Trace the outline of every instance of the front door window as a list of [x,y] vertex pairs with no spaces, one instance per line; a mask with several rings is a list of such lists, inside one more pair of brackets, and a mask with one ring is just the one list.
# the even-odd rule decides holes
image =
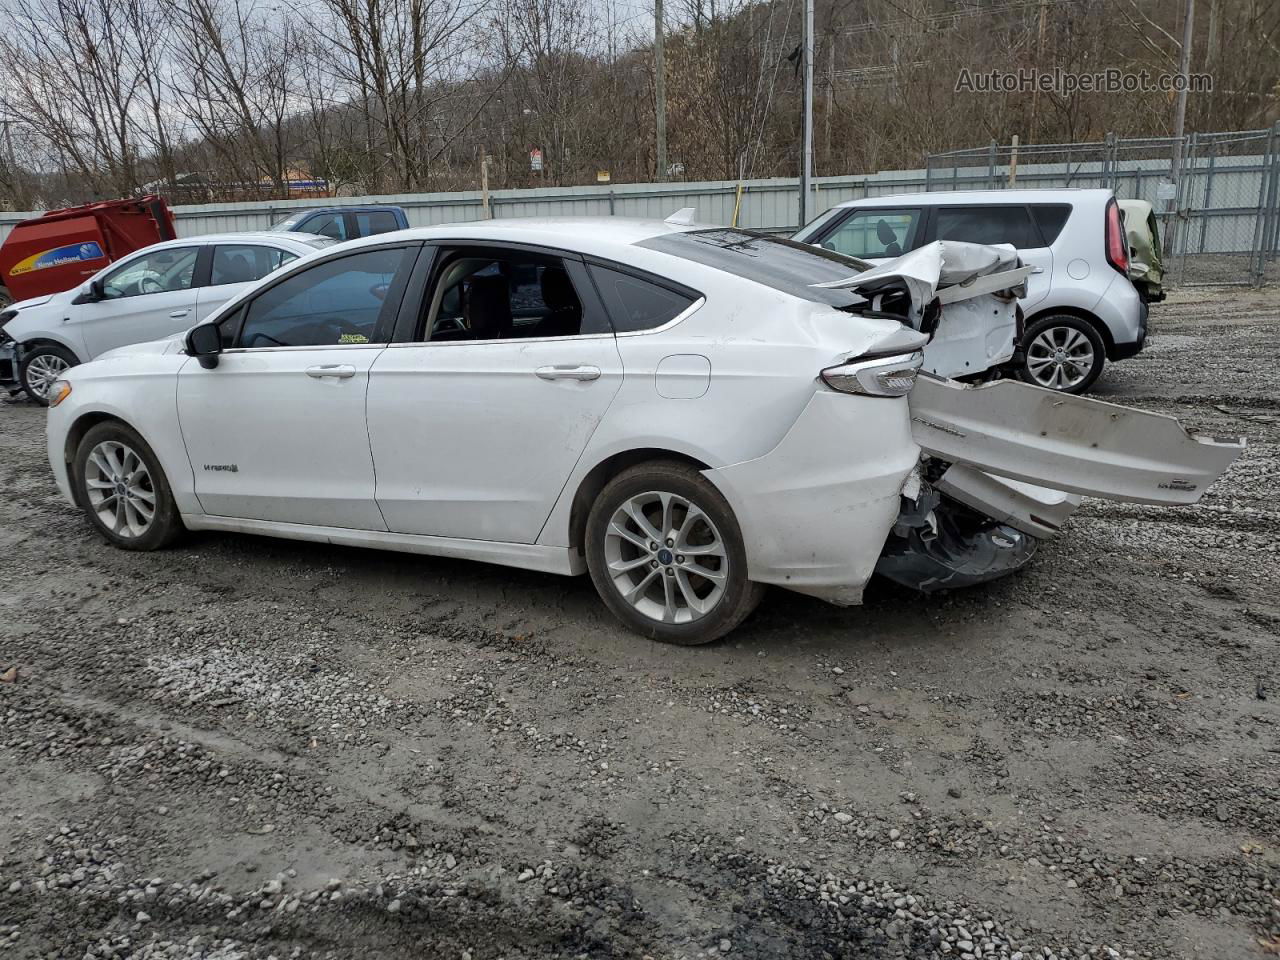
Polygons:
[[863,259],[881,259],[899,257],[916,246],[921,211],[917,209],[881,209],[856,210],[820,242],[822,246],[839,253]]
[[181,247],[158,250],[133,260],[107,275],[103,281],[104,299],[116,299],[190,289],[193,282],[199,247]]

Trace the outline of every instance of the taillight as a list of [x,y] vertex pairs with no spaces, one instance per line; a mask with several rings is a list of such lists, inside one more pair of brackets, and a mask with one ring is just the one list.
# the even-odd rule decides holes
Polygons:
[[1120,273],[1128,274],[1128,252],[1127,241],[1118,205],[1113,198],[1107,205],[1105,218],[1106,226],[1106,232],[1105,236],[1107,261]]
[[917,351],[913,353],[862,360],[857,360],[824,369],[821,373],[821,380],[833,389],[842,392],[869,396],[890,397],[903,397],[911,391],[923,362],[923,352]]

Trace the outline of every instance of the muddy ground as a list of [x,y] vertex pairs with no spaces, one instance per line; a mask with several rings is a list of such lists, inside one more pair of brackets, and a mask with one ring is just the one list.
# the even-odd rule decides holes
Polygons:
[[19,957],[650,958],[1111,957],[1263,958],[1280,951],[1280,511],[1275,500],[1280,413],[1280,290],[1263,293],[1195,292],[1154,310],[1150,349],[1106,372],[1095,393],[1175,415],[1216,434],[1247,434],[1249,452],[1195,508],[1157,509],[1090,501],[1024,573],[987,587],[927,599],[875,584],[862,607],[844,611],[777,590],[728,642],[690,650],[641,642],[606,616],[587,582],[473,564],[229,535],[197,535],[168,552],[138,555],[109,549],[55,493],[43,455],[43,410],[0,403],[0,670],[17,665],[17,682],[0,684],[0,952]]

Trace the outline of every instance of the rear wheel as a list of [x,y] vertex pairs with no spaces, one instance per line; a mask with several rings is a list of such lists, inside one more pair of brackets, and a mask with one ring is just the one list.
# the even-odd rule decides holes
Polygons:
[[1085,391],[1099,377],[1105,362],[1105,345],[1097,330],[1087,321],[1071,315],[1046,316],[1031,324],[1024,337],[1023,361],[1019,372],[1021,379],[1029,383],[1061,392],[1075,394]]
[[133,550],[157,550],[171,543],[184,529],[167,480],[153,451],[134,430],[117,421],[108,421],[92,427],[81,440],[72,463],[70,479],[76,498],[94,527],[116,546]]
[[739,526],[723,496],[694,468],[680,462],[661,461],[635,466],[616,476],[597,497],[589,515],[586,531],[586,557],[592,580],[606,605],[625,625],[644,635],[670,644],[693,645],[711,642],[736,628],[758,605],[765,588],[746,578],[746,557]]
[[35,347],[28,351],[24,350],[19,370],[19,381],[30,399],[39,404],[47,406],[50,387],[71,367],[77,364],[76,358],[63,348],[49,344],[44,344]]

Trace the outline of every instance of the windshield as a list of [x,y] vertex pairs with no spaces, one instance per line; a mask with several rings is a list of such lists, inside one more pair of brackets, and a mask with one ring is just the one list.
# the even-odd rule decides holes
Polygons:
[[870,269],[872,265],[862,260],[788,239],[736,228],[719,228],[667,234],[642,241],[639,245],[703,264],[765,285],[802,299],[824,303],[841,308],[865,304],[865,298],[850,290],[817,288],[813,284],[847,278]]

